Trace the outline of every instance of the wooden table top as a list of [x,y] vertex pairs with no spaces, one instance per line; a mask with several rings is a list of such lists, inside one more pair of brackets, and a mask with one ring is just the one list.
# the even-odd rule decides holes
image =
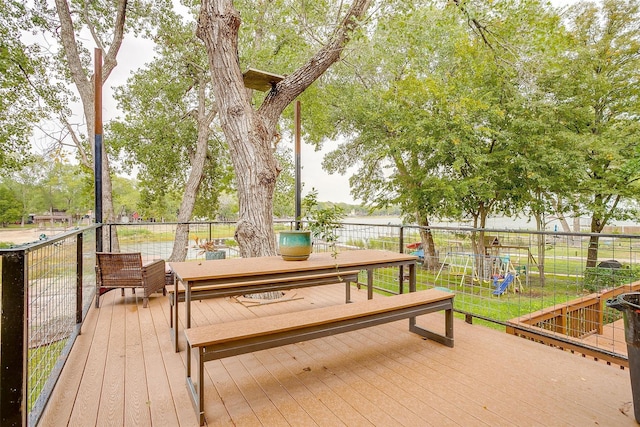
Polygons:
[[301,272],[334,268],[368,268],[393,263],[404,263],[409,264],[418,260],[416,256],[381,250],[350,250],[340,252],[335,259],[330,252],[320,253],[312,253],[308,260],[302,261],[284,261],[281,256],[258,257],[252,258],[234,258],[218,260],[175,262],[168,263],[180,281],[192,281],[268,275],[272,274]]

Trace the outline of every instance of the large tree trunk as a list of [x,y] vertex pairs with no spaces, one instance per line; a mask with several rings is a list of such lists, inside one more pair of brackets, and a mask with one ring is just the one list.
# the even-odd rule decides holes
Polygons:
[[[546,234],[541,233],[537,235],[537,253],[538,257],[537,261],[537,265],[539,273],[540,285],[543,286],[545,285],[545,271],[544,267],[545,263],[546,239]],[[535,212],[534,215],[536,221],[536,225],[537,231],[545,231],[545,226],[542,214],[539,212]],[[527,252],[527,265],[531,260],[531,258]],[[527,266],[527,274],[529,274],[530,266]]]
[[[594,199],[593,205],[602,209],[595,209],[592,214],[590,232],[593,233],[601,233],[608,222],[612,212],[615,212],[617,206],[620,201],[621,195],[615,196],[612,195],[607,197],[597,194]],[[587,255],[587,260],[586,267],[595,267],[597,263],[599,246],[599,236],[591,236],[589,240],[589,245]],[[595,212],[605,212],[604,214]]]
[[[589,239],[589,243],[588,247],[586,267],[596,267],[598,258],[599,242],[599,236],[595,235],[591,235]],[[591,219],[591,224],[590,233],[600,233],[604,227],[605,222],[596,216],[594,215]]]
[[199,36],[203,39],[210,58],[210,66],[214,83],[214,92],[220,113],[221,122],[231,153],[231,157],[236,173],[240,209],[236,235],[242,257],[276,255],[275,237],[272,227],[272,198],[278,173],[278,167],[271,150],[271,144],[275,133],[253,109],[244,86],[243,77],[238,63],[237,50],[237,40],[240,23],[240,16],[229,1],[212,2],[204,1],[199,21]]
[[475,261],[474,265],[475,271],[474,270],[475,277],[479,280],[487,280],[491,279],[491,267],[490,265],[491,261],[487,256],[487,249],[485,245],[485,231],[487,218],[489,213],[489,210],[482,201],[478,207],[478,216],[476,221],[479,221],[479,226],[480,230],[477,242],[474,249],[474,257]]
[[363,18],[371,0],[355,0],[327,44],[306,63],[281,81],[269,92],[258,110],[254,110],[244,86],[243,77],[238,58],[238,32],[241,22],[239,12],[234,8],[232,0],[203,0],[198,22],[197,35],[203,40],[208,54],[214,90],[222,127],[229,147],[236,174],[240,212],[236,231],[241,257],[276,255],[275,235],[272,227],[273,215],[272,201],[279,167],[273,153],[273,144],[278,134],[276,127],[281,113],[290,103],[327,70],[329,66],[336,62],[349,38],[350,31],[357,26],[358,19]]
[[577,212],[574,214],[573,223],[573,232],[578,233],[582,232],[581,231],[581,221],[578,213]]
[[424,253],[424,261],[423,265],[426,269],[434,271],[438,270],[440,266],[439,258],[438,258],[433,235],[428,228],[430,224],[428,219],[423,217],[420,213],[416,213],[416,217],[418,224],[420,227],[419,231],[420,233],[422,246]]
[[[107,154],[105,145],[103,143],[102,148],[102,192],[103,223],[108,224],[116,222],[116,218],[112,194],[113,194],[109,160]],[[109,242],[111,251],[116,252],[120,252],[119,241],[117,235],[117,228],[114,226],[102,231],[105,233],[109,233],[109,235],[105,235],[105,242]]]

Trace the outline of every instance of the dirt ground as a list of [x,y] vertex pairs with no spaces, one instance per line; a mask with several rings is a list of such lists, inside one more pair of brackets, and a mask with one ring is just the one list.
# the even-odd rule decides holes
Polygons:
[[17,229],[13,228],[9,229],[4,229],[0,228],[0,243],[8,243],[19,244],[38,241],[41,234],[46,234],[47,236],[51,236],[60,232],[61,231],[54,231],[46,229],[33,228]]

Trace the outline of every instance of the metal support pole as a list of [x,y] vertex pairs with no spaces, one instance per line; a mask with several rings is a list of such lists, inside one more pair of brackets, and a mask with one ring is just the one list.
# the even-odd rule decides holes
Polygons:
[[301,106],[300,101],[296,101],[295,106],[295,220],[296,218],[295,229],[298,230],[301,228],[301,154]]
[[[95,56],[94,87],[94,117],[95,121],[94,160],[95,204],[95,222],[101,224],[103,221],[102,192],[102,175],[103,171],[102,162],[103,135],[102,112],[102,50],[97,47],[94,51]],[[102,251],[103,245],[103,234],[101,229],[96,235],[96,251]]]

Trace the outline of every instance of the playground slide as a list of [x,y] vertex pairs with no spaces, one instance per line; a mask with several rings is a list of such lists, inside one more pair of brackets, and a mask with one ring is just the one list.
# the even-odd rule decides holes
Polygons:
[[497,288],[491,293],[494,295],[499,296],[506,292],[508,286],[512,283],[514,279],[514,275],[511,273],[507,273],[506,277],[501,281],[503,282],[498,283],[498,278],[494,278],[493,286]]

